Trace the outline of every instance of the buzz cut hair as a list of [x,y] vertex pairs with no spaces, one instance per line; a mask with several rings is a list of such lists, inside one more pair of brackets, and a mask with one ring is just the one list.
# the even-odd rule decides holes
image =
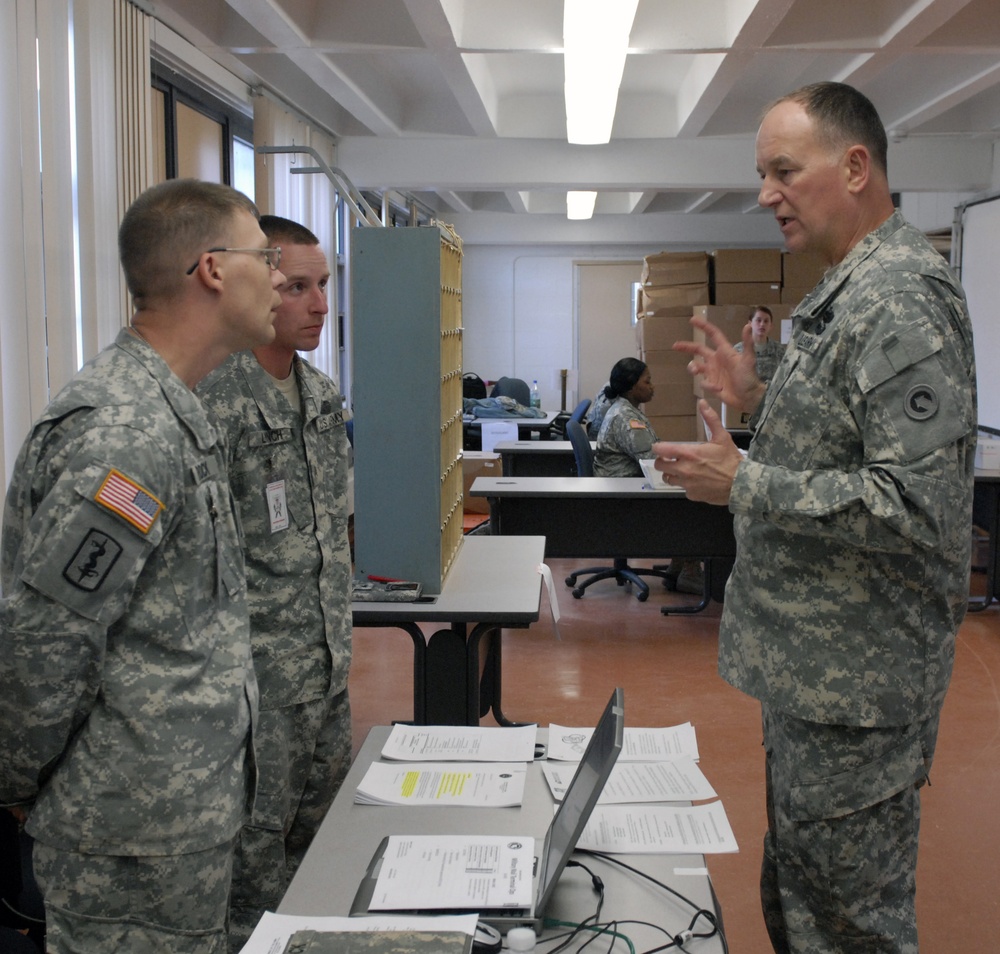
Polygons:
[[260,217],[260,225],[267,239],[268,244],[272,246],[279,246],[283,244],[296,245],[318,246],[320,242],[317,236],[308,228],[292,220],[277,215],[265,214]]
[[884,125],[873,103],[863,93],[844,83],[825,81],[807,85],[773,102],[767,111],[782,102],[791,101],[800,104],[813,121],[820,136],[829,148],[845,148],[855,144],[864,145],[880,172],[887,176],[887,137]]
[[178,294],[185,279],[185,267],[209,248],[231,244],[228,238],[239,212],[247,212],[259,219],[257,207],[247,196],[229,186],[195,179],[171,179],[149,188],[133,201],[122,220],[118,234],[120,262],[136,309],[142,309],[152,302],[168,300]]

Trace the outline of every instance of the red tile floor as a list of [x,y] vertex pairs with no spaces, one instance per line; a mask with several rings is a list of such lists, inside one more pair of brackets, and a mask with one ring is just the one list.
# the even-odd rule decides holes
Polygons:
[[[758,906],[757,879],[761,839],[764,831],[762,759],[758,704],[725,684],[715,673],[719,604],[698,615],[663,617],[659,611],[661,603],[693,599],[653,587],[646,604],[610,582],[595,585],[577,602],[561,581],[580,561],[552,560],[561,616],[557,634],[549,617],[527,629],[503,632],[503,712],[515,720],[592,725],[613,685],[624,686],[628,721],[635,725],[668,725],[690,720],[696,727],[703,769],[722,799],[740,846],[738,854],[711,856],[707,863],[723,908],[730,949],[735,954],[767,954],[770,950]],[[945,706],[931,786],[924,789],[922,831],[918,879],[918,922],[924,954],[1000,951],[999,803],[1000,794],[1000,604],[969,616],[960,629],[954,678]],[[354,633],[354,662],[350,681],[356,748],[371,726],[412,717],[412,643],[400,630],[360,629]]]

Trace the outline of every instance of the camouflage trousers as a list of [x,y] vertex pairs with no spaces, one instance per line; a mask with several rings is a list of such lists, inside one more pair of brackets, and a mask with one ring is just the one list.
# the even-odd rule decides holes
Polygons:
[[254,736],[254,747],[258,771],[258,782],[252,817],[238,835],[233,868],[229,951],[239,951],[264,912],[275,910],[308,848],[348,770],[351,757],[351,716],[348,690],[331,697],[260,712]]
[[915,909],[915,879],[920,812],[919,787],[927,780],[937,735],[938,717],[910,726],[874,729],[816,724],[763,708],[768,823],[761,873],[761,894],[764,917],[774,950],[780,954],[918,954]]
[[35,840],[32,864],[45,902],[48,954],[105,954],[115,951],[149,954],[223,954],[226,950],[226,919],[232,871],[232,841],[204,851],[174,856],[140,857],[91,855],[55,848]]

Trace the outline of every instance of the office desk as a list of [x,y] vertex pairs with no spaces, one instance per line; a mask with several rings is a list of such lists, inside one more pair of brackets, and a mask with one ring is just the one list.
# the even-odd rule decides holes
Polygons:
[[[650,490],[645,478],[480,477],[474,481],[469,494],[490,499],[491,532],[498,535],[536,534],[546,536],[546,557],[615,558],[686,558],[706,560],[707,584],[712,597],[721,602],[735,550],[732,514],[725,508],[688,500],[681,488]],[[681,612],[681,608],[663,607],[664,613]]]
[[[500,455],[503,477],[572,477],[576,476],[575,456],[570,441],[550,440],[544,441],[524,440],[498,442],[493,450]],[[596,447],[595,442],[591,442],[592,448]]]
[[985,590],[984,598],[969,600],[969,611],[980,611],[990,606],[995,600],[1000,599],[1000,591],[998,549],[1000,545],[1000,473],[977,470],[975,474],[973,520],[975,525],[987,531],[989,536],[987,555]]
[[[347,916],[357,888],[382,837],[388,834],[495,834],[530,835],[538,839],[538,849],[552,815],[554,805],[538,763],[530,765],[521,809],[362,806],[353,803],[354,793],[368,766],[378,758],[389,732],[388,726],[372,728],[333,804],[279,906],[278,913],[303,916]],[[686,928],[694,911],[646,881],[600,859],[587,856],[582,859],[605,883],[604,917],[658,922],[674,933]],[[703,855],[620,855],[623,860],[661,880],[702,907],[718,912],[710,881],[704,871]],[[576,923],[593,914],[597,901],[588,875],[580,868],[568,868],[561,877],[547,915]],[[637,951],[648,950],[665,942],[662,932],[630,923],[620,929],[634,940]],[[699,954],[717,954],[724,949],[717,937],[688,947]],[[610,940],[599,938],[595,950],[606,950]],[[627,950],[621,941],[614,951]]]
[[519,437],[529,437],[533,434],[538,434],[543,441],[548,438],[553,423],[561,412],[557,411],[548,411],[543,418],[499,417],[478,417],[463,415],[463,425],[466,441],[471,432],[481,433],[480,425],[487,422],[499,421],[517,424]]
[[[392,603],[352,602],[352,614],[354,627],[391,627],[403,629],[411,636],[414,646],[414,688],[413,721],[418,724],[478,725],[480,716],[491,710],[501,724],[509,723],[501,709],[501,643],[498,632],[503,628],[525,628],[540,617],[541,577],[536,568],[543,560],[545,542],[542,537],[525,535],[520,537],[466,536],[439,595],[431,602]],[[450,624],[426,640],[419,623]],[[480,646],[484,641],[488,642],[481,679]]]

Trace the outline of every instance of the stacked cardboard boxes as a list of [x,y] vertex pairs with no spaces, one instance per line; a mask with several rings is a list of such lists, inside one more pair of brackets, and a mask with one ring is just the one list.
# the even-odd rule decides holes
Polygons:
[[714,254],[714,305],[776,304],[781,302],[782,271],[782,253],[777,249],[719,249]]
[[[656,393],[654,399],[643,406],[659,438],[674,440],[695,440],[704,438],[704,430],[696,412],[697,399],[703,395],[699,380],[687,373],[688,355],[671,350],[674,341],[697,339],[701,332],[694,332],[688,320],[695,313],[719,325],[731,341],[738,341],[755,305],[767,305],[775,316],[770,335],[777,340],[787,339],[789,317],[794,306],[821,280],[825,268],[817,257],[803,253],[787,253],[774,249],[719,249],[711,254],[704,252],[662,252],[646,256],[641,273],[636,333],[638,355],[649,366]],[[721,412],[721,402],[710,396],[709,401]],[[727,420],[729,426],[737,426],[739,421]]]
[[691,356],[671,349],[676,340],[691,340],[693,329],[689,322],[691,308],[686,316],[646,316],[637,321],[637,346],[639,355],[649,368],[655,392],[652,400],[644,404],[643,408],[657,437],[662,440],[685,441],[695,440],[696,416],[696,401],[687,367]]
[[690,316],[693,306],[710,304],[711,300],[710,256],[704,252],[663,252],[646,256],[640,277],[641,288],[638,303],[638,317],[679,317]]
[[783,252],[782,257],[782,276],[781,303],[796,306],[815,286],[822,278],[827,266],[818,256],[808,253],[795,253]]

